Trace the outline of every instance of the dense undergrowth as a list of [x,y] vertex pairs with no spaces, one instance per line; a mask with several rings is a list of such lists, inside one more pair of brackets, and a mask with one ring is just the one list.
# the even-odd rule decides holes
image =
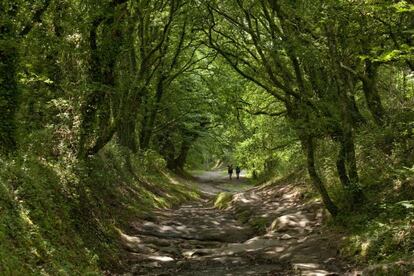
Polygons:
[[[342,253],[362,263],[383,263],[413,258],[414,143],[413,4],[409,1],[198,1],[191,0],[145,1],[120,0],[104,1],[4,0],[0,5],[0,274],[85,274],[118,269],[123,253],[117,241],[118,233],[126,228],[130,219],[149,216],[151,208],[169,206],[198,195],[166,170],[183,173],[184,168],[199,169],[211,168],[218,159],[226,165],[234,164],[260,181],[271,179],[276,172],[279,179],[298,169],[309,187],[303,198],[311,200],[320,197],[333,218],[330,225],[347,236]],[[222,194],[216,205],[225,207],[231,196]]]
[[[413,150],[413,141],[407,124],[400,132],[387,133],[387,129],[372,129],[358,137],[360,145],[357,152],[359,160],[360,180],[367,202],[362,206],[353,207],[345,199],[343,193],[337,192],[334,196],[344,212],[332,221],[332,226],[345,235],[342,254],[354,260],[362,266],[378,264],[384,264],[413,261],[414,248],[414,170],[412,166]],[[326,173],[326,177],[330,185],[339,185]],[[383,270],[384,275],[394,275],[395,272],[387,272]],[[332,191],[339,191],[332,186]],[[395,275],[407,275],[403,273]]]
[[113,145],[107,147],[98,155],[86,161],[80,162],[70,158],[49,159],[39,156],[21,154],[17,159],[1,160],[0,171],[0,272],[4,275],[82,275],[101,274],[103,270],[117,271],[122,267],[123,250],[120,245],[118,231],[126,228],[130,220],[150,216],[153,207],[167,207],[198,196],[196,192],[184,185],[179,183],[176,177],[164,169],[164,161],[151,152],[137,157],[124,158],[129,153]]
[[[414,170],[408,168],[395,171],[382,181],[381,185],[369,187],[366,191],[367,196],[370,200],[370,204],[356,211],[343,214],[336,219],[333,226],[338,230],[344,233],[346,237],[342,252],[345,256],[350,257],[355,260],[361,265],[365,264],[392,263],[402,261],[413,261],[414,249]],[[414,267],[410,267],[412,272]]]

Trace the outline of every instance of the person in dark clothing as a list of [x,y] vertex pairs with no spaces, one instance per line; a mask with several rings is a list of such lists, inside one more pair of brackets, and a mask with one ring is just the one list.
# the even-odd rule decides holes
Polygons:
[[232,179],[233,169],[233,165],[229,165],[228,168],[229,179],[231,180]]
[[239,166],[236,166],[236,174],[238,180],[240,175],[241,170]]

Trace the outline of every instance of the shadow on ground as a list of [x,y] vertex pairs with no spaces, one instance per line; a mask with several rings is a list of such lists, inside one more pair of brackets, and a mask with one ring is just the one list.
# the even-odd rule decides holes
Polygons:
[[248,180],[244,178],[236,182],[227,180],[226,175],[219,171],[196,174],[198,180],[196,184],[208,197],[224,191],[235,192],[231,206],[225,210],[217,210],[211,206],[211,200],[207,199],[181,206],[177,209],[157,210],[153,221],[137,221],[132,224],[129,233],[120,233],[126,249],[129,251],[131,268],[126,275],[270,275],[351,275],[350,268],[337,255],[339,238],[323,230],[322,223],[325,213],[320,203],[304,204],[300,192],[291,185],[283,184],[272,186],[253,188],[248,185]]

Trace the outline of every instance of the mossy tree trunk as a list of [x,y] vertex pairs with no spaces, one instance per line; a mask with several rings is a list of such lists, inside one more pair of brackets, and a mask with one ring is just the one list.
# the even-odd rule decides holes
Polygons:
[[334,203],[330,197],[326,188],[322,181],[322,180],[317,171],[315,161],[315,147],[313,139],[311,136],[303,136],[301,139],[302,145],[306,153],[307,165],[307,169],[313,185],[320,195],[325,206],[332,216],[336,216],[339,212],[338,208]]

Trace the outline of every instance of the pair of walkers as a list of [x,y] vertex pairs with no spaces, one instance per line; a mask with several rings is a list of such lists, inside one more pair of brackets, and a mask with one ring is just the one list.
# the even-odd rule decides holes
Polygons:
[[[228,168],[228,173],[230,181],[232,179],[233,169],[233,165],[229,165]],[[235,170],[236,172],[236,176],[238,180],[240,175],[241,170],[239,166],[236,166]]]

